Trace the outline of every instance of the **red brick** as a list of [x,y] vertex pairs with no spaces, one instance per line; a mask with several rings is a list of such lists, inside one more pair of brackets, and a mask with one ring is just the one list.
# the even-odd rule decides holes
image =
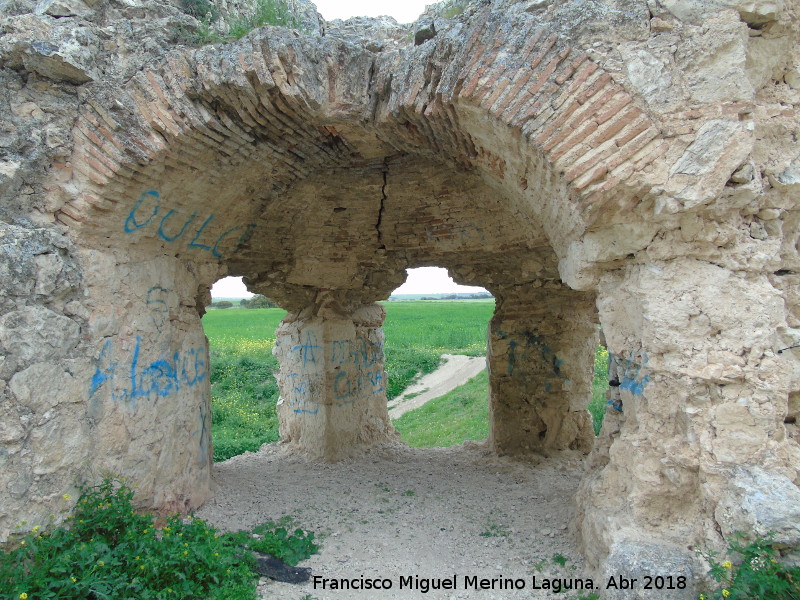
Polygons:
[[[571,162],[575,165],[565,173],[565,177],[569,180],[575,180],[591,168],[612,154],[617,151],[617,147],[613,144],[608,144],[601,150],[597,148],[593,148],[587,153],[576,158]],[[582,158],[593,151],[594,153],[591,158],[581,161]]]
[[558,160],[584,141],[583,140],[596,130],[598,126],[595,121],[589,121],[581,125],[564,140],[560,143],[554,146],[550,152],[550,160],[554,162]]
[[605,127],[601,127],[595,135],[591,139],[587,140],[590,145],[594,147],[602,144],[611,139],[627,126],[635,122],[636,117],[641,117],[642,113],[639,109],[634,107],[630,109],[615,119],[605,124]]
[[602,73],[594,82],[580,92],[577,97],[579,103],[583,104],[596,94],[612,81],[611,76],[607,73]]
[[646,129],[629,143],[623,146],[605,162],[610,172],[624,163],[648,143],[658,135],[657,131],[653,129]]
[[600,165],[589,172],[582,177],[573,182],[575,189],[580,191],[588,185],[601,179],[609,172],[606,166]]
[[632,101],[631,96],[622,90],[618,95],[616,99],[612,99],[612,102],[601,112],[596,115],[595,120],[602,125],[602,124],[615,116]]
[[83,222],[87,222],[87,218],[68,206],[67,204],[55,212],[55,218],[61,223],[69,227],[75,228],[79,228]]
[[557,84],[561,85],[561,84],[565,83],[584,61],[588,59],[588,55],[585,53],[581,53],[578,57],[573,60],[562,72],[557,75],[555,80]]
[[648,118],[633,126],[621,136],[615,139],[615,143],[620,147],[622,147],[642,132],[652,125],[651,124]]

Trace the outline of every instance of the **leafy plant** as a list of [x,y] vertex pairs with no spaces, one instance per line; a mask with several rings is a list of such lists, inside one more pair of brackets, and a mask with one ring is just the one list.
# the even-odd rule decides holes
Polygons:
[[258,552],[271,555],[291,565],[296,565],[317,552],[319,547],[314,541],[314,534],[305,532],[301,528],[296,528],[292,531],[286,528],[291,528],[293,524],[292,518],[285,518],[277,522],[270,522],[257,526],[250,532],[239,532],[226,534],[232,542],[239,546],[245,547]]
[[312,535],[297,529],[292,535],[270,523],[259,527],[261,537],[257,539],[248,533],[219,534],[215,528],[201,519],[176,516],[157,520],[153,516],[136,512],[132,504],[133,492],[123,479],[106,478],[101,484],[83,487],[73,513],[65,526],[44,530],[39,526],[12,538],[2,550],[0,561],[0,598],[82,600],[87,598],[125,600],[162,600],[172,598],[200,598],[212,600],[250,600],[256,598],[255,558],[250,549],[263,548],[296,561],[316,551]]
[[729,542],[728,559],[718,563],[715,553],[708,552],[704,555],[711,566],[709,573],[720,585],[717,589],[701,594],[700,600],[749,600],[754,598],[776,600],[800,600],[800,567],[783,565],[780,561],[780,554],[771,541],[771,536],[759,537],[749,542],[743,533],[738,533]]
[[182,0],[184,4],[184,12],[196,17],[201,23],[193,33],[188,35],[183,31],[177,30],[174,36],[177,41],[199,46],[212,43],[225,43],[237,40],[253,30],[266,25],[280,26],[295,29],[300,29],[302,24],[301,20],[287,0],[257,0],[254,13],[226,17],[222,25],[214,25],[218,20],[219,16],[216,10],[203,12],[209,0]]

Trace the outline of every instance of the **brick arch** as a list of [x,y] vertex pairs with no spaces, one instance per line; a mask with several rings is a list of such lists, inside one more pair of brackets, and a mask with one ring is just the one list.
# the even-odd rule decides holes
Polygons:
[[[335,40],[314,42],[269,28],[228,46],[170,53],[158,67],[138,74],[121,89],[102,89],[84,104],[74,130],[73,179],[63,190],[68,199],[56,214],[83,247],[99,252],[108,266],[134,275],[109,297],[108,282],[99,278],[87,287],[98,307],[122,302],[125,313],[99,334],[91,398],[114,408],[104,440],[114,440],[114,428],[129,419],[116,398],[176,393],[175,403],[196,413],[154,437],[137,436],[126,448],[98,443],[101,459],[122,472],[132,462],[146,472],[181,470],[180,480],[148,479],[139,494],[156,507],[197,506],[208,497],[211,467],[208,444],[208,381],[199,402],[195,388],[208,359],[201,355],[202,328],[194,308],[204,306],[203,292],[227,269],[250,276],[256,290],[273,289],[293,314],[278,333],[285,429],[302,450],[317,458],[338,458],[392,435],[384,400],[358,396],[378,390],[382,363],[373,359],[382,343],[382,313],[366,305],[390,290],[406,263],[432,261],[451,266],[472,283],[492,286],[503,300],[492,324],[489,359],[493,370],[493,442],[500,453],[584,449],[591,445],[590,423],[581,399],[588,388],[596,311],[592,292],[575,292],[560,281],[559,262],[588,229],[635,205],[650,189],[640,173],[668,150],[669,143],[633,97],[579,49],[572,48],[530,19],[524,36],[504,36],[514,18],[489,18],[488,12],[459,36],[445,35],[403,54],[371,54]],[[298,278],[297,253],[286,256],[287,274],[280,272],[280,248],[300,230],[320,225],[333,236],[318,246],[332,262],[366,249],[354,273],[385,273],[348,287],[348,278],[330,283]],[[362,211],[373,210],[364,235],[340,236],[334,217],[292,215],[297,208]],[[184,449],[180,464],[166,464],[159,454],[139,456],[132,446],[151,447],[190,434],[206,442]],[[478,223],[493,243],[459,244],[444,225]],[[440,178],[449,221],[426,214],[419,197],[435,196]],[[311,375],[293,353],[296,347],[327,356],[328,365]],[[149,326],[153,289],[170,314],[156,331]],[[114,380],[122,371],[139,369],[146,386]],[[369,365],[345,358],[362,345],[369,348]],[[430,216],[433,229],[401,228]],[[160,378],[170,368],[176,383],[171,389]],[[158,419],[156,404],[140,409],[153,413],[138,422]],[[401,192],[396,182],[408,179],[417,187]],[[272,253],[279,257],[265,269],[255,268]],[[422,251],[413,247],[427,235],[434,241]],[[330,180],[342,189],[321,198]],[[344,245],[340,256],[328,250],[335,239]],[[308,393],[323,400],[309,405]],[[331,391],[329,370],[337,370]],[[498,274],[497,259],[508,263]],[[574,360],[562,368],[564,355]]]
[[633,207],[647,191],[639,173],[669,148],[655,124],[628,93],[582,51],[566,44],[530,18],[523,24],[525,35],[506,36],[507,28],[520,25],[513,19],[490,19],[489,11],[458,36],[442,36],[409,52],[404,61],[396,54],[374,55],[332,40],[321,47],[278,30],[251,36],[233,45],[169,54],[158,68],[137,74],[123,89],[105,90],[84,105],[74,131],[75,149],[71,160],[76,174],[67,200],[57,213],[58,220],[85,232],[87,222],[103,227],[103,215],[127,209],[162,180],[178,180],[176,193],[214,185],[215,179],[235,179],[238,187],[203,199],[204,205],[236,205],[242,215],[237,223],[218,217],[205,229],[211,240],[235,227],[245,227],[262,204],[312,173],[399,154],[430,156],[478,173],[515,200],[512,213],[528,213],[539,226],[546,222],[545,232],[559,255],[605,212]]

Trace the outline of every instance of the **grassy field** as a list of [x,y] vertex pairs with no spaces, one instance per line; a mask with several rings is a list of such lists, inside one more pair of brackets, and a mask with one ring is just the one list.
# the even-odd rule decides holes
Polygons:
[[276,328],[285,314],[282,309],[235,309],[219,310],[211,309],[203,318],[204,331],[209,339],[211,360],[212,432],[215,462],[249,451],[257,450],[261,445],[278,439],[278,424],[275,406],[278,398],[278,391],[274,375],[278,368],[277,360],[272,355]]
[[466,301],[409,301],[384,303],[387,313],[384,325],[386,365],[388,377],[387,395],[390,400],[400,394],[417,375],[430,373],[439,366],[441,355],[445,353],[475,356],[486,355],[487,327],[494,309],[494,300]]
[[488,392],[488,373],[484,370],[465,384],[454,389],[442,397],[430,401],[419,408],[408,412],[393,422],[404,441],[414,447],[440,447],[463,443],[468,440],[481,440],[489,435]]
[[[228,309],[208,311],[202,320],[210,344],[214,461],[224,460],[278,439],[278,426],[275,405],[279,396],[274,375],[279,367],[272,353],[276,328],[285,314],[282,309]],[[479,356],[486,353],[486,328],[494,307],[494,301],[463,301],[409,301],[384,303],[388,314],[384,326],[388,397],[393,398],[419,375],[431,372],[437,368],[443,353]],[[442,446],[485,437],[488,432],[488,380],[484,373],[446,396],[404,416],[396,424],[404,440],[415,446]],[[593,401],[590,406],[598,432],[605,405],[607,354],[598,350]]]

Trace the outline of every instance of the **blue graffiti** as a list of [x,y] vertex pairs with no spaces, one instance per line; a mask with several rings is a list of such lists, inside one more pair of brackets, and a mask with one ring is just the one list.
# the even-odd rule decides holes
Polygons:
[[[169,358],[160,358],[152,362],[140,364],[141,337],[137,336],[135,346],[130,359],[129,375],[125,376],[118,372],[120,364],[113,358],[113,345],[110,339],[105,342],[98,358],[96,370],[90,382],[90,398],[95,395],[106,382],[110,382],[112,400],[121,402],[128,401],[132,407],[137,399],[156,400],[161,397],[166,397],[177,392],[185,386],[191,388],[205,380],[208,375],[204,348],[192,348],[185,352],[176,352]],[[120,387],[129,382],[129,387]]]
[[168,318],[169,310],[168,304],[165,297],[169,295],[170,291],[160,286],[154,286],[147,290],[146,305],[150,307],[151,315],[151,319],[159,332]]
[[300,351],[303,359],[303,367],[306,368],[309,362],[316,365],[317,362],[316,357],[316,350],[322,349],[322,346],[318,345],[316,335],[311,331],[306,331],[305,343],[293,346],[291,351]]
[[[231,251],[235,251],[252,237],[255,224],[239,225],[228,229],[214,239],[210,239],[206,242],[201,240],[206,229],[217,216],[212,214],[206,217],[204,221],[195,232],[193,237],[188,243],[188,248],[195,248],[210,252],[215,258],[224,258],[220,245],[236,232],[242,232],[232,245]],[[129,234],[149,226],[159,214],[161,210],[161,195],[155,190],[150,190],[142,193],[125,220],[124,231]],[[168,233],[165,227],[172,217],[179,213],[174,209],[169,209],[161,219],[156,233],[159,238],[166,242],[172,243],[183,237],[191,225],[199,215],[195,211],[185,220],[176,233],[172,234]]]
[[193,212],[187,221],[185,221],[179,232],[173,236],[169,236],[165,233],[164,228],[165,223],[170,219],[172,215],[176,213],[176,210],[172,209],[161,219],[158,230],[159,237],[165,241],[172,242],[181,237],[185,232],[187,228],[194,220],[197,216],[197,212]]
[[374,395],[379,394],[385,390],[383,385],[384,375],[384,371],[376,369],[376,370],[365,372],[359,372],[354,375],[349,374],[345,371],[340,371],[336,376],[334,380],[333,389],[334,394],[337,400],[337,407],[341,407],[356,402],[364,391],[368,392]]
[[[540,359],[547,365],[553,374],[561,379],[566,380],[566,376],[562,372],[563,360],[558,357],[549,345],[545,343],[542,337],[529,331],[524,331],[519,334],[523,339],[519,341],[508,338],[512,337],[501,330],[496,330],[494,334],[503,340],[508,340],[508,350],[507,374],[512,377],[519,361],[525,362],[531,360],[531,352],[538,354]],[[546,391],[550,391],[548,383]]]
[[[307,414],[316,415],[319,411],[319,406],[309,401],[310,387],[310,380],[308,376],[297,373],[292,373],[287,376],[291,381],[291,390],[289,400],[290,407],[295,414]],[[312,405],[314,408],[307,408]]]
[[617,361],[617,366],[620,376],[619,388],[630,391],[634,395],[641,395],[650,380],[649,375],[642,375],[642,369],[648,364],[649,359],[646,353],[642,353],[641,362],[635,361],[635,352],[632,351],[627,359],[619,355],[611,358]]
[[199,409],[199,426],[192,435],[199,438],[198,443],[199,450],[198,457],[198,464],[203,465],[208,463],[209,459],[209,452],[211,444],[211,416],[208,410],[208,405],[207,396],[204,393]]

